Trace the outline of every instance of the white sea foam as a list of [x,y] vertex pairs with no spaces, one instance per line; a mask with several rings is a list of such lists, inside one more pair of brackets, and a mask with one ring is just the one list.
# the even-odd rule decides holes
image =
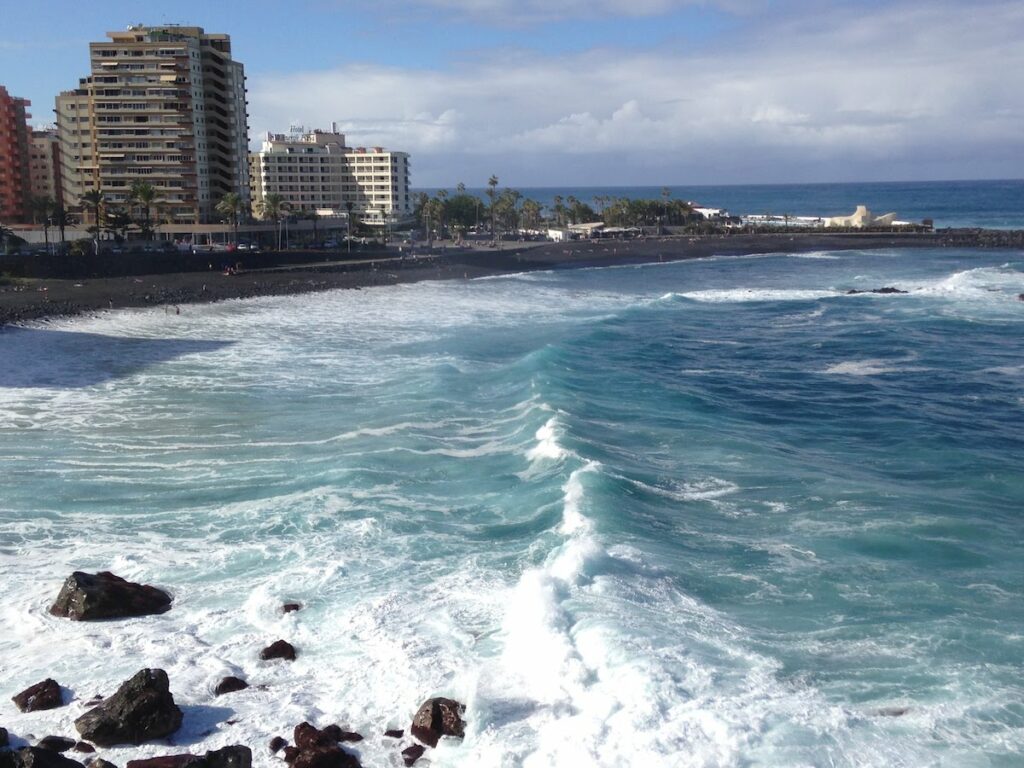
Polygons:
[[561,430],[557,415],[552,417],[546,423],[537,430],[535,436],[537,441],[535,445],[527,451],[526,457],[532,462],[543,460],[557,461],[567,457],[567,452],[559,442]]
[[734,289],[720,289],[693,291],[677,294],[678,296],[696,301],[707,303],[782,302],[815,300],[842,295],[840,291],[829,289],[783,289],[761,288],[738,288]]
[[840,362],[827,367],[822,372],[826,374],[856,376],[872,376],[892,373],[907,370],[899,365],[898,361],[878,359],[865,359],[863,360],[853,360]]

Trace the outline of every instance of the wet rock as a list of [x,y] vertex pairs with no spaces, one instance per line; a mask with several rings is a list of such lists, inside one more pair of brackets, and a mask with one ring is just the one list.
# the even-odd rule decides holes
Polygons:
[[422,704],[413,719],[410,730],[411,734],[417,739],[431,747],[436,747],[439,738],[446,735],[460,738],[464,738],[464,724],[460,715],[466,710],[464,705],[452,699],[438,697],[429,699]]
[[277,736],[272,739],[269,744],[269,748],[272,753],[276,753],[283,748],[287,746],[287,742],[283,737]]
[[301,610],[302,606],[301,604],[292,602],[294,603],[285,603],[282,607],[283,613],[288,613],[297,611]]
[[129,761],[126,768],[251,768],[251,750],[247,747],[239,745],[233,745],[217,750],[207,752],[203,757],[186,753]]
[[295,727],[293,734],[294,744],[300,751],[325,746],[335,746],[337,741],[327,731],[327,729],[321,730],[306,722],[304,722]]
[[77,742],[73,739],[53,735],[49,735],[40,740],[37,744],[38,748],[47,749],[56,752],[62,753],[67,751],[74,747]]
[[0,728],[0,748],[3,748],[9,746],[9,735],[7,729],[3,728]]
[[78,752],[88,754],[96,752],[95,747],[87,742],[83,741],[79,741],[74,744],[73,749]]
[[384,732],[384,736],[392,738],[402,738],[404,735],[404,729],[389,729]]
[[355,732],[346,731],[336,724],[332,724],[325,727],[322,731],[326,734],[335,742],[357,742],[363,740],[363,736]]
[[329,746],[305,750],[301,750],[292,764],[292,768],[361,768],[358,758],[336,746]]
[[172,598],[164,591],[152,586],[133,583],[108,572],[93,574],[75,571],[65,582],[56,600],[49,610],[51,614],[80,621],[108,619],[160,614],[170,609]]
[[88,768],[116,768],[118,767],[106,760],[96,757],[98,758],[94,758],[87,763]]
[[910,711],[910,707],[883,707],[873,712],[876,716],[893,717],[900,717],[905,715]]
[[279,658],[291,661],[295,660],[296,656],[295,648],[289,643],[283,640],[277,640],[261,651],[260,658],[264,660],[278,659]]
[[220,681],[214,690],[214,694],[218,696],[237,691],[243,690],[249,687],[247,682],[237,677],[231,676],[227,676]]
[[906,294],[909,292],[890,286],[866,290],[851,289],[847,291],[847,295],[853,295],[869,293],[886,295],[895,294]]
[[426,748],[420,744],[415,744],[401,751],[405,767],[413,766],[416,762],[424,753]]
[[4,768],[84,768],[81,764],[76,761],[72,760],[57,752],[37,747],[25,747],[14,751],[7,751],[0,753],[0,765]]
[[52,679],[47,679],[34,685],[15,695],[12,700],[21,712],[29,712],[53,709],[63,705],[62,693],[59,684]]
[[294,746],[285,746],[283,750],[283,758],[286,763],[292,764],[299,755],[299,749]]
[[167,736],[177,731],[181,725],[183,714],[174,701],[166,673],[160,669],[144,669],[122,684],[116,692],[98,706],[79,717],[75,722],[75,727],[83,738],[101,746],[109,746],[128,743],[137,744]]
[[185,753],[185,754],[168,755],[128,761],[126,768],[200,768],[201,758],[195,755]]

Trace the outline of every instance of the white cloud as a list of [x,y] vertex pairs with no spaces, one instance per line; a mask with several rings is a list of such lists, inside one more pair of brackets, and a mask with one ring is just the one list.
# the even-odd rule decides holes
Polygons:
[[699,53],[598,50],[570,56],[509,55],[505,52],[448,70],[418,70],[359,65],[328,71],[252,79],[250,96],[253,130],[280,130],[292,121],[323,126],[338,118],[352,143],[385,145],[413,152],[416,184],[452,183],[457,177],[476,178],[493,170],[511,177],[509,183],[655,183],[685,178],[703,182],[826,179],[839,173],[852,178],[1024,175],[1024,138],[1020,129],[1024,106],[1024,5],[1014,2],[991,2],[968,17],[934,4],[902,3],[868,15],[765,18],[756,33]]

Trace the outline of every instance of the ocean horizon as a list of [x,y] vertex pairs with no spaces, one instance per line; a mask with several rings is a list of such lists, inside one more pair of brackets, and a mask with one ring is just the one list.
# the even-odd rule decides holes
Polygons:
[[[771,213],[777,215],[808,216],[837,216],[851,214],[857,205],[866,204],[876,215],[895,211],[901,219],[917,222],[931,218],[937,228],[982,227],[996,229],[1024,229],[1024,180],[955,181],[855,182],[798,184],[613,186],[515,187],[524,197],[533,199],[550,210],[557,195],[565,199],[572,196],[599,211],[601,198],[662,199],[662,188],[670,189],[671,199],[693,201],[709,207],[725,208],[735,215]],[[466,191],[486,199],[486,188],[468,186]],[[441,188],[421,188],[413,191],[434,194]],[[453,186],[444,188],[451,194],[456,193]]]

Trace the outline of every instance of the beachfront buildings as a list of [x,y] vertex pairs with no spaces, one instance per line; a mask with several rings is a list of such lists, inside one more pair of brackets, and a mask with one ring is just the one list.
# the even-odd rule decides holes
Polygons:
[[59,141],[56,129],[48,128],[31,131],[29,143],[29,160],[30,194],[33,199],[50,201],[56,204],[62,203],[62,193],[60,179],[60,152]]
[[29,217],[29,202],[31,191],[29,169],[29,130],[27,122],[30,115],[27,110],[30,103],[27,99],[11,96],[4,86],[0,86],[0,223],[24,222]]
[[412,215],[412,199],[410,191],[409,154],[377,147],[347,147],[345,136],[332,127],[331,131],[298,131],[292,134],[268,134],[260,150],[249,157],[253,207],[258,211],[263,200],[269,195],[278,195],[289,213],[317,213],[321,215],[344,214],[350,208],[363,222],[380,224],[399,221]]
[[60,171],[64,203],[88,220],[90,207],[79,204],[84,193],[101,190],[107,205],[122,206],[128,203],[132,184],[141,180],[156,189],[159,218],[174,223],[204,223],[216,220],[215,206],[227,193],[238,193],[245,208],[249,207],[248,138],[244,65],[232,59],[230,36],[205,32],[201,27],[135,25],[125,31],[109,32],[107,41],[90,43],[90,75],[80,80],[79,87],[57,96],[56,111],[61,157]]

